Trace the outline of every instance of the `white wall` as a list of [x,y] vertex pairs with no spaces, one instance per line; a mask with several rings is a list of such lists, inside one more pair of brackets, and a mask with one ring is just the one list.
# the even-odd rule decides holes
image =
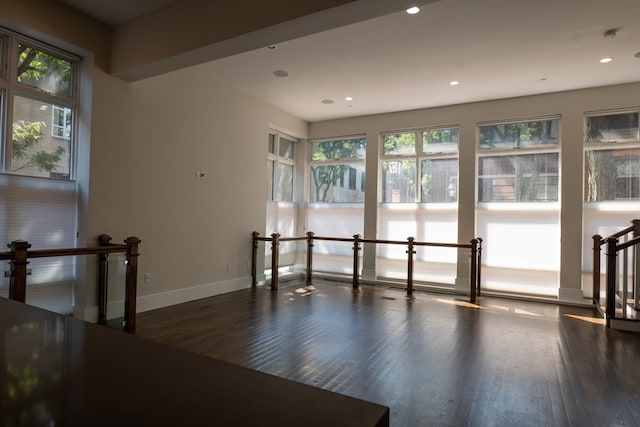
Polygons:
[[[460,127],[460,140],[458,240],[466,243],[475,236],[475,157],[476,123],[485,121],[553,115],[561,115],[561,207],[560,230],[561,249],[560,254],[560,286],[558,297],[560,301],[575,302],[581,301],[583,296],[581,275],[582,257],[583,129],[584,113],[590,111],[638,106],[640,102],[640,83],[630,84],[466,104],[312,123],[309,138],[322,138],[336,135],[367,134],[367,196],[365,204],[365,237],[370,238],[377,233],[377,163],[379,148],[379,133],[383,131],[455,124]],[[466,254],[460,254],[458,273],[461,287],[466,281]],[[365,253],[364,270],[371,269],[375,258]]]
[[[117,244],[131,234],[141,238],[138,281],[138,311],[250,286],[251,231],[256,230],[264,234],[267,154],[267,143],[270,124],[303,137],[307,136],[307,123],[235,90],[220,85],[196,67],[133,83],[127,83],[96,70],[94,74],[94,101],[91,155],[91,185],[89,209],[89,237],[108,232]],[[196,171],[206,172],[206,180],[196,180]],[[151,273],[151,284],[143,283],[144,273]]]

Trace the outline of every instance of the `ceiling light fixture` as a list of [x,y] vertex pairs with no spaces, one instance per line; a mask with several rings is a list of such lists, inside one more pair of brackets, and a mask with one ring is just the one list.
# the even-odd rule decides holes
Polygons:
[[636,53],[635,52],[634,57],[640,59],[640,51]]
[[599,60],[600,63],[609,63],[613,61],[613,57],[605,57]]
[[451,86],[455,86],[459,85],[459,81],[453,80],[454,81],[450,81],[449,83]]
[[345,100],[348,101],[352,101],[353,99],[353,97],[349,96],[345,97]]
[[277,45],[268,45],[267,48],[271,50],[273,50],[277,48]]
[[419,7],[415,6],[414,6],[407,9],[406,12],[411,15],[415,15],[415,14],[419,13],[420,9]]
[[274,77],[275,76],[281,78],[289,77],[290,75],[290,73],[288,71],[284,70],[277,70],[273,72]]
[[324,104],[333,104],[334,102],[334,100],[330,99],[325,99],[321,101]]

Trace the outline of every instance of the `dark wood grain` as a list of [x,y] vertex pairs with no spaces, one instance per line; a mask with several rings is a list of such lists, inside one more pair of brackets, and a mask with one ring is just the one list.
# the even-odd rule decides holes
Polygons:
[[389,406],[392,426],[581,426],[640,425],[640,370],[636,365],[640,352],[640,335],[607,329],[593,309],[486,297],[480,297],[476,306],[449,296],[416,292],[413,299],[406,299],[403,290],[364,287],[355,293],[348,286],[316,281],[315,286],[282,286],[277,293],[262,287],[227,294],[139,314],[136,334],[164,343],[293,380]]

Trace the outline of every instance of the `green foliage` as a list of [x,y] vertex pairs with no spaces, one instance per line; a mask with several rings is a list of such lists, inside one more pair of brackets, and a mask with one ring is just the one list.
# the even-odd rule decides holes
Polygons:
[[54,94],[71,95],[71,62],[55,57],[33,48],[21,44],[18,46],[19,52],[18,68],[17,73],[19,82],[40,88]]
[[[354,159],[363,158],[365,154],[366,142],[365,138],[351,138],[346,139],[317,142],[312,144],[312,154],[311,156],[313,161],[335,161],[343,159]],[[315,193],[311,201],[320,202],[328,202],[327,197],[330,189],[338,183],[348,172],[350,166],[344,165],[326,164],[311,167],[311,174],[313,181]]]
[[46,127],[45,122],[28,122],[20,120],[13,124],[12,141],[12,154],[13,158],[22,161],[20,165],[12,169],[13,172],[30,167],[35,167],[40,171],[52,172],[56,170],[59,163],[66,150],[59,145],[53,152],[49,152],[42,150],[35,150],[43,136],[42,129]]
[[398,134],[394,134],[384,135],[383,142],[384,155],[403,154],[415,154],[415,133],[400,133]]
[[522,142],[532,142],[538,144],[548,144],[551,140],[551,133],[553,120],[541,120],[543,121],[524,122],[485,126],[480,126],[480,142],[483,147],[487,147],[511,145],[515,148],[519,147]]

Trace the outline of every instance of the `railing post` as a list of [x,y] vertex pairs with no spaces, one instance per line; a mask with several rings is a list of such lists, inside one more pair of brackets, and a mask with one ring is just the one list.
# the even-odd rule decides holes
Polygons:
[[414,262],[413,255],[416,253],[414,249],[414,237],[408,237],[408,248],[406,252],[408,254],[407,273],[407,296],[412,298],[413,294],[413,274]]
[[124,326],[124,330],[128,332],[135,332],[136,322],[136,310],[137,282],[138,250],[138,246],[142,241],[136,237],[129,237],[124,241],[127,246],[126,257],[127,264],[126,269],[125,298]]
[[[98,306],[99,310],[98,315],[98,324],[106,324],[107,318],[108,285],[108,263],[109,253],[99,253],[98,256],[99,263],[98,276]],[[98,238],[99,246],[109,246],[112,239],[108,234],[101,234]]]
[[278,290],[278,276],[279,254],[279,240],[280,234],[276,233],[271,234],[272,240],[272,271],[271,290]]
[[479,237],[477,238],[478,242],[477,264],[477,296],[481,296],[481,282],[482,260],[482,247],[483,239]]
[[354,254],[353,259],[353,274],[352,285],[353,289],[359,289],[359,261],[360,239],[360,235],[358,234],[353,235],[354,241],[353,250]]
[[478,252],[478,240],[474,238],[471,241],[471,255],[470,278],[470,303],[475,304],[477,299],[477,266],[478,260],[477,256]]
[[[633,256],[633,277],[634,307],[636,310],[640,310],[640,246],[634,245],[632,250]],[[632,219],[633,229],[633,237],[636,238],[640,236],[640,219]]]
[[606,255],[607,259],[607,263],[606,280],[607,284],[606,317],[607,326],[610,326],[610,319],[615,317],[615,309],[616,305],[615,302],[617,271],[617,239],[613,237],[610,237],[606,239],[607,245],[607,251]]
[[259,243],[257,239],[260,233],[255,230],[252,234],[252,262],[251,266],[252,282],[252,287],[256,288],[257,284],[257,252]]
[[311,286],[312,282],[312,271],[313,257],[314,237],[314,233],[310,231],[306,233],[307,237],[307,252],[306,275],[306,284]]
[[601,282],[601,250],[602,236],[597,234],[592,236],[593,242],[593,261],[592,285],[593,301],[596,306],[599,306],[600,302]]
[[32,245],[25,241],[16,240],[7,245],[13,254],[13,257],[10,262],[10,274],[9,297],[10,299],[24,303],[26,300],[26,288],[27,266],[29,263],[27,260],[27,251]]

